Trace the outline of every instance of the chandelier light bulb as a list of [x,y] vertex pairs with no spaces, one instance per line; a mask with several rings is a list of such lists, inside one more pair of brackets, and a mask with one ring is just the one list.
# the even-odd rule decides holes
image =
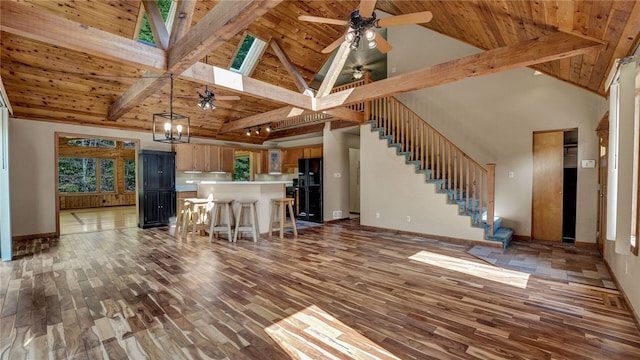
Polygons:
[[365,30],[364,34],[366,39],[370,41],[374,40],[376,35],[376,31],[371,28],[370,28],[366,30]]
[[356,31],[349,31],[345,36],[345,40],[348,42],[352,42],[355,38],[356,37],[355,32]]
[[376,48],[377,44],[378,43],[374,40],[370,41],[369,40],[368,45],[369,49],[373,49]]

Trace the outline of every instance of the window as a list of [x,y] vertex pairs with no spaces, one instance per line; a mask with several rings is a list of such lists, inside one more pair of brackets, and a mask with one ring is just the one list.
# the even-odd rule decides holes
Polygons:
[[134,192],[136,188],[135,167],[135,159],[124,159],[124,192]]
[[240,73],[245,76],[249,76],[254,69],[260,57],[264,51],[267,45],[267,43],[249,34],[246,34],[238,50],[230,67],[230,70]]
[[86,158],[59,158],[58,168],[59,166],[59,193],[91,193],[96,192],[97,187],[96,186],[97,173],[96,168],[96,159]]
[[235,163],[233,175],[233,181],[251,181],[250,158],[248,151],[246,155],[238,156],[235,157]]
[[115,176],[115,163],[114,159],[100,159],[100,192],[115,192],[115,186],[114,182]]
[[106,194],[117,195],[136,191],[136,171],[135,154],[137,142],[95,138],[74,137],[60,136],[58,144],[58,193],[66,195],[87,195]]

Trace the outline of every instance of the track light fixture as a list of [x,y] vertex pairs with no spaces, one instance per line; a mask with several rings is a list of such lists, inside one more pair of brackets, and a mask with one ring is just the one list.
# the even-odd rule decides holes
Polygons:
[[259,135],[261,131],[261,127],[257,127],[255,131],[255,134],[258,135]]
[[248,136],[251,136],[251,128],[248,128],[246,132],[247,137]]

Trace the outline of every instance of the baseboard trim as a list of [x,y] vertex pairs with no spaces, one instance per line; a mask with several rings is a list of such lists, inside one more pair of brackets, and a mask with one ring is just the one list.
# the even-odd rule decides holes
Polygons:
[[35,239],[42,238],[58,237],[58,235],[54,232],[50,233],[32,234],[26,235],[14,236],[12,237],[12,241],[19,241]]
[[393,234],[403,235],[416,236],[424,237],[436,240],[470,245],[477,245],[500,248],[500,250],[503,246],[502,242],[492,241],[485,241],[465,239],[444,236],[414,232],[370,226],[361,224],[360,227],[366,230],[373,231],[382,231],[389,232]]
[[640,331],[640,319],[631,304],[624,290],[620,284],[614,273],[611,268],[606,259],[603,259],[605,265],[610,274],[611,277],[618,291],[622,294],[622,298],[625,303],[625,305],[629,311],[639,333]]
[[512,237],[513,240],[532,241],[532,237],[531,236],[521,235],[513,234]]

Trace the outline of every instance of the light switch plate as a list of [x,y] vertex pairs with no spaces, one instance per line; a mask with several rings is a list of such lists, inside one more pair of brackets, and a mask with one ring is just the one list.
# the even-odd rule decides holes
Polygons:
[[582,168],[595,168],[596,164],[596,161],[594,160],[582,160],[581,163]]

